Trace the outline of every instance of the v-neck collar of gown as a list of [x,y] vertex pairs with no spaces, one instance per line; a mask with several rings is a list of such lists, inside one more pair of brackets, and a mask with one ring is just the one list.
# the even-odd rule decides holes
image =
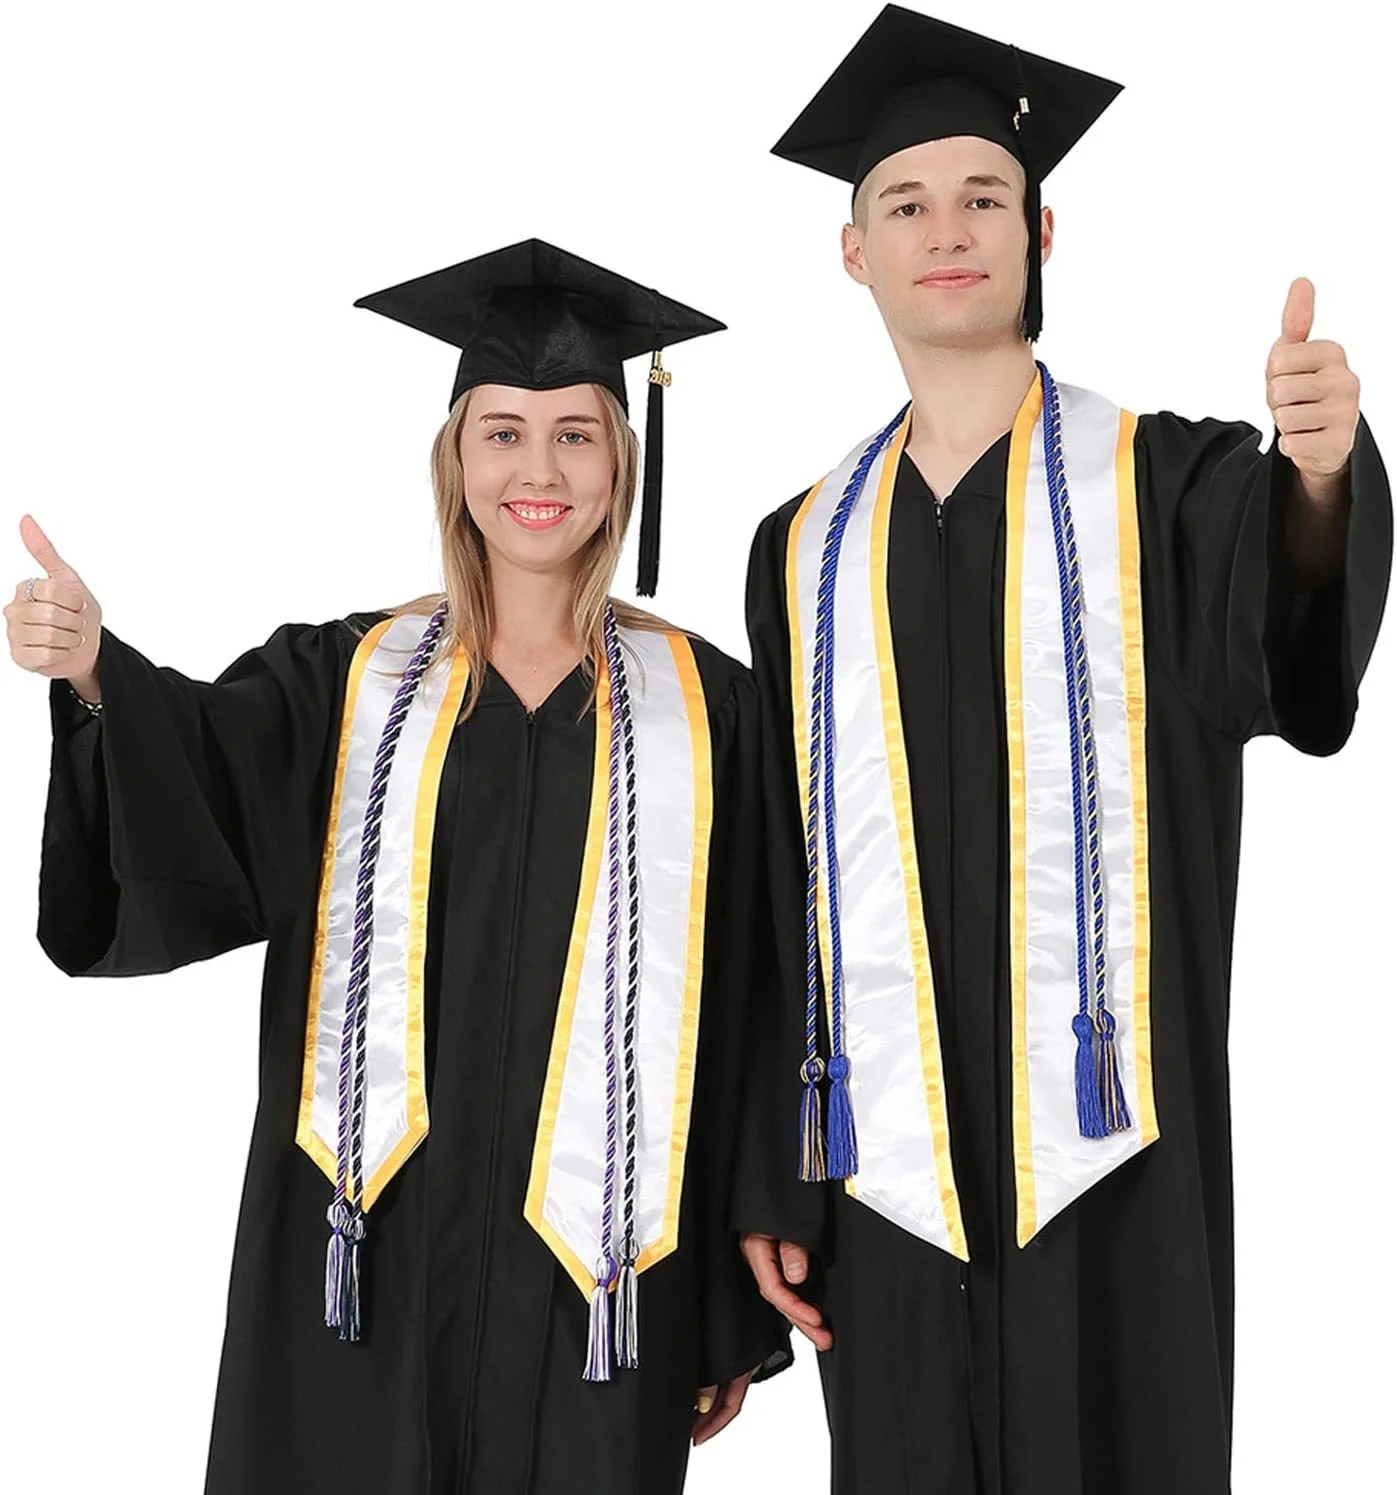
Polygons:
[[[1005,475],[1012,434],[1012,429],[1004,433],[987,447],[975,460],[949,492],[940,499],[942,505],[970,498],[1003,499]],[[923,491],[929,502],[937,503],[937,495],[905,447],[900,457],[899,480]]]
[[575,719],[581,715],[592,687],[582,661],[557,683],[542,702],[530,710],[504,675],[491,664],[487,664],[479,700],[479,706],[496,705],[510,706],[532,717],[548,714],[569,714]]

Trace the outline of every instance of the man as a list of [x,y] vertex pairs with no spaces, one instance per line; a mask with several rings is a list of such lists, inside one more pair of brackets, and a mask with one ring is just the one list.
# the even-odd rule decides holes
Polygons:
[[1226,1029],[1244,742],[1270,732],[1315,755],[1343,746],[1386,599],[1393,523],[1387,482],[1341,348],[1310,339],[1314,287],[1295,281],[1266,370],[1277,439],[1263,455],[1252,426],[1123,413],[1099,396],[1060,385],[1033,360],[1053,217],[1038,206],[1041,180],[1107,106],[1119,87],[889,5],[775,150],[851,183],[856,190],[842,245],[846,270],[872,293],[904,369],[911,405],[812,489],[765,519],[753,544],[747,607],[755,670],[766,701],[767,794],[786,1012],[770,1017],[734,1205],[745,1252],[765,1294],[820,1348],[836,1495],[1223,1495],[1229,1488],[1233,1289]]

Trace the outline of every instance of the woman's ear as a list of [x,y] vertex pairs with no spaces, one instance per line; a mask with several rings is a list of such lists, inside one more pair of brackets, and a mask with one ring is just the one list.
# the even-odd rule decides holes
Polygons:
[[1040,235],[1041,255],[1041,262],[1046,264],[1051,255],[1054,236],[1054,220],[1051,208],[1042,209],[1042,219]]

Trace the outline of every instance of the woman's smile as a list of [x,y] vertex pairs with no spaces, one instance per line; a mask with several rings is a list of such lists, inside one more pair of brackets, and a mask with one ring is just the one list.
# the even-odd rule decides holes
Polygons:
[[540,530],[556,527],[571,511],[571,506],[554,501],[538,501],[517,500],[507,502],[502,506],[519,525],[530,530]]

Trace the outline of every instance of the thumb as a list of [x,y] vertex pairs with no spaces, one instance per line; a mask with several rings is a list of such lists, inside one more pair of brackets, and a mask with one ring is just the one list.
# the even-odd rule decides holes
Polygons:
[[1314,320],[1315,290],[1313,283],[1304,277],[1292,282],[1283,314],[1281,338],[1282,343],[1296,344],[1305,342],[1309,337]]
[[21,521],[20,528],[21,538],[30,555],[42,566],[47,576],[77,580],[77,573],[61,558],[40,526],[31,516],[25,515]]
[[795,1243],[782,1241],[779,1248],[783,1274],[788,1283],[800,1283],[806,1280],[808,1272],[808,1256],[804,1248]]

